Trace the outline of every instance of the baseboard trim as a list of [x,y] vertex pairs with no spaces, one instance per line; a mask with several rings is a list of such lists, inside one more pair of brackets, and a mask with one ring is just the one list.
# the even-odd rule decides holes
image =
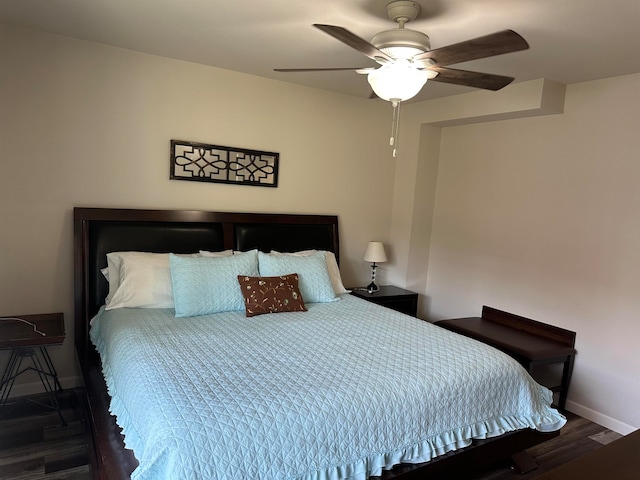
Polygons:
[[566,406],[567,410],[584,418],[623,435],[627,435],[639,428],[632,426],[594,410],[567,399]]

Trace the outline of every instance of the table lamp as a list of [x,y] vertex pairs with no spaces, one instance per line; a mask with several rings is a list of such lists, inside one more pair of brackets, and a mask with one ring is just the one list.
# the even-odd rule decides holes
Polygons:
[[375,242],[369,242],[364,255],[364,261],[371,262],[371,283],[366,288],[369,293],[377,292],[379,289],[375,282],[377,263],[382,263],[387,261],[387,259],[383,243],[373,241]]

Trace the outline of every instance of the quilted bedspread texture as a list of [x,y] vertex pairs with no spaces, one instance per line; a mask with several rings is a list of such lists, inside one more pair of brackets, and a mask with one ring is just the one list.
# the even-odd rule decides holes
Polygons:
[[517,362],[493,348],[425,322],[344,294],[338,302],[308,304],[309,311],[271,314],[247,318],[243,311],[176,319],[172,309],[127,309],[101,310],[92,323],[91,337],[101,356],[107,386],[112,397],[111,410],[124,432],[126,446],[132,449],[140,463],[132,475],[132,480],[153,479],[304,479],[308,480],[365,479],[401,462],[418,463],[469,444],[473,438],[486,438],[525,427],[549,432],[564,426],[565,418],[550,407],[552,392],[534,382]]

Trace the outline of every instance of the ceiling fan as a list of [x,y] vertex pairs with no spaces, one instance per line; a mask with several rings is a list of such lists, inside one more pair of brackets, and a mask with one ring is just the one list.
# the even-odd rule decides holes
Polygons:
[[499,90],[513,81],[513,77],[448,68],[448,65],[529,49],[529,45],[520,35],[511,30],[506,30],[443,47],[431,50],[429,37],[424,33],[404,28],[405,24],[415,19],[420,11],[420,4],[413,1],[397,0],[388,4],[386,8],[388,17],[398,23],[398,28],[381,32],[374,36],[370,43],[342,27],[322,24],[312,25],[380,64],[378,68],[298,68],[274,69],[279,72],[327,71],[354,70],[358,73],[368,75],[368,80],[375,94],[379,97],[389,101],[395,106],[399,103],[415,96],[429,80],[491,90]]

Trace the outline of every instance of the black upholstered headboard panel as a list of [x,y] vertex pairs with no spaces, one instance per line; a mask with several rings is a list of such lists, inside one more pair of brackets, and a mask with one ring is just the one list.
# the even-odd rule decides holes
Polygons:
[[302,250],[315,249],[334,251],[334,245],[333,232],[324,225],[306,225],[260,224],[243,224],[235,224],[234,231],[234,249],[242,251],[257,249],[267,252],[273,250],[284,252],[290,252]]
[[292,251],[311,249],[320,249],[334,252],[339,260],[338,223],[337,216],[324,215],[267,214],[166,210],[147,210],[74,208],[74,280],[75,302],[75,331],[76,347],[82,359],[89,348],[88,323],[104,302],[108,286],[100,271],[106,264],[106,254],[115,251],[135,251],[189,253],[205,250],[214,251],[230,249],[245,251],[256,248],[266,252],[271,250]]

